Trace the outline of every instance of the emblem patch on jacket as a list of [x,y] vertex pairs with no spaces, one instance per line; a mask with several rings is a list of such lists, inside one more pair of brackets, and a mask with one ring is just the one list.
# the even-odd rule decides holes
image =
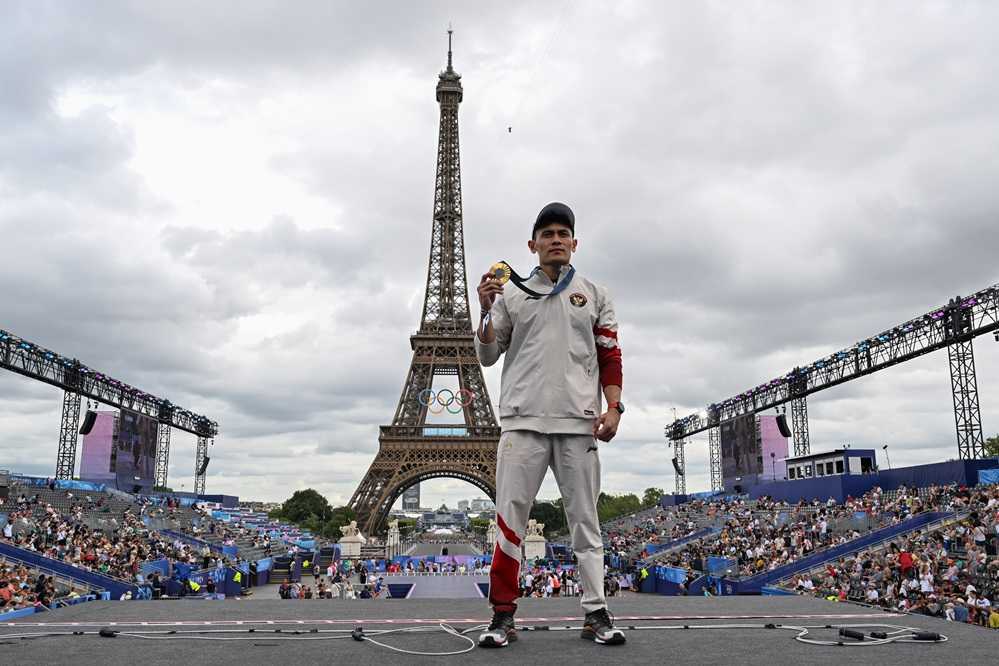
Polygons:
[[586,305],[587,299],[582,293],[576,292],[571,295],[569,300],[571,304],[577,307],[582,307]]

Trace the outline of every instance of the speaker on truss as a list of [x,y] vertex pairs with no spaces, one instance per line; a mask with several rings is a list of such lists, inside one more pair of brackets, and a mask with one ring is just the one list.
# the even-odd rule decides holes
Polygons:
[[208,465],[210,461],[210,457],[206,456],[199,469],[197,473],[198,476],[204,475],[206,471]]
[[782,413],[777,416],[776,420],[777,426],[780,432],[783,437],[792,437],[792,432],[788,426],[785,414]]
[[80,428],[79,433],[81,435],[88,435],[92,430],[95,424],[97,416],[97,412],[93,410],[88,409],[85,415],[83,423]]
[[673,457],[672,459],[672,463],[677,475],[683,476],[684,475],[679,466],[677,457]]

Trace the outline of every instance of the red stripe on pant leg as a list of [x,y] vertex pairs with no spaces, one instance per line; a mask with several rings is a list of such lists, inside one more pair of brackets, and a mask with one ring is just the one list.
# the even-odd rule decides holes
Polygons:
[[497,543],[495,547],[490,572],[489,600],[495,611],[516,611],[516,600],[519,596],[519,562],[509,557]]
[[519,547],[521,544],[521,540],[513,530],[508,527],[503,518],[498,512],[497,515],[497,522],[498,526],[508,541]]

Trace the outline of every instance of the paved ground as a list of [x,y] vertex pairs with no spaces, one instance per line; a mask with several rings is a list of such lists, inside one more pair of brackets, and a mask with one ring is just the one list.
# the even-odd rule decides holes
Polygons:
[[[272,601],[223,601],[93,602],[0,625],[0,661],[13,664],[30,663],[61,664],[99,663],[103,666],[134,664],[140,654],[142,664],[252,664],[346,662],[353,664],[414,663],[577,663],[765,664],[771,666],[789,663],[906,665],[929,662],[959,664],[994,663],[999,645],[999,632],[917,616],[895,617],[863,607],[801,597],[752,597],[684,598],[637,595],[611,601],[620,626],[630,626],[626,646],[600,647],[578,638],[578,631],[521,631],[520,640],[504,650],[477,650],[458,657],[422,657],[397,654],[369,642],[358,642],[331,631],[363,626],[369,631],[386,627],[429,625],[445,620],[462,630],[490,617],[484,602],[472,600]],[[901,644],[865,647],[822,647],[795,642],[792,631],[762,628],[765,623],[804,625],[867,624],[885,622],[942,632],[951,639],[944,644]],[[518,615],[520,626],[578,626],[580,613],[576,599],[523,600]],[[94,635],[43,637],[28,640],[13,638],[14,633],[94,631],[107,625],[119,631],[227,631],[223,634],[198,634],[201,640],[185,640],[180,633],[147,639],[127,637],[104,638]],[[461,650],[460,639],[438,633],[383,636],[384,643],[419,651]],[[816,629],[816,637],[834,638],[835,630]],[[721,628],[695,629],[706,624]],[[749,623],[753,628],[733,627]]]

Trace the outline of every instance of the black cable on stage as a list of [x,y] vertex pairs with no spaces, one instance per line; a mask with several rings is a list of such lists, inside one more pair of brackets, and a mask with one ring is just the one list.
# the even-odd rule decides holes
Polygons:
[[[108,627],[95,631],[38,632],[15,634],[0,634],[0,642],[13,643],[11,639],[26,640],[49,637],[83,636],[116,637],[150,640],[250,641],[257,647],[273,647],[278,643],[260,643],[266,641],[353,640],[372,644],[398,653],[420,656],[451,656],[469,653],[476,647],[476,642],[466,634],[484,629],[487,625],[477,625],[460,632],[447,624],[427,625],[366,631],[360,625],[350,629],[244,629],[201,629],[121,631]],[[937,644],[949,641],[947,636],[917,628],[882,623],[852,624],[795,625],[769,623],[765,624],[725,624],[629,625],[620,627],[633,631],[670,631],[754,629],[795,631],[795,641],[811,645],[851,647],[862,647],[901,643]],[[460,650],[437,652],[425,652],[401,648],[382,642],[379,638],[392,635],[437,633],[440,632],[467,641],[468,645]],[[517,630],[528,632],[580,631],[583,627],[570,625],[522,625]],[[829,629],[838,630],[838,640],[825,640],[810,637],[810,630]],[[875,629],[882,631],[855,631]]]

